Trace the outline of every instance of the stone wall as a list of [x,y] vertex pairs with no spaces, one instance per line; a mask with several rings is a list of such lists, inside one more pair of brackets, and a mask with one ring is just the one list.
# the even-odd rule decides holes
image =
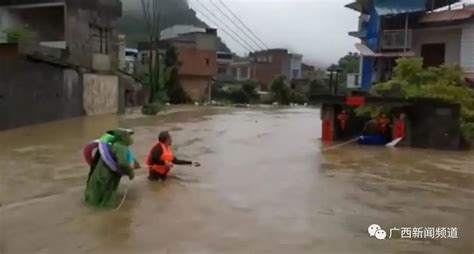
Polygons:
[[67,118],[79,116],[83,115],[83,93],[81,77],[78,72],[74,70],[39,62],[33,62],[20,58],[13,59],[0,59],[0,114],[2,119],[0,122],[0,130],[8,129],[28,125]]
[[119,105],[118,101],[119,95],[119,84],[117,76],[109,75],[88,74],[84,74],[83,77],[84,92],[83,94],[84,108],[86,115],[98,115],[103,114],[118,113],[119,109]]

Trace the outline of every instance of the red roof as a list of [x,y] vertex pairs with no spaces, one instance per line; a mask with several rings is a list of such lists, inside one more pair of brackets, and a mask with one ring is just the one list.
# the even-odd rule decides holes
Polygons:
[[428,13],[422,16],[419,21],[421,23],[431,23],[442,22],[457,21],[469,19],[473,17],[474,17],[474,9],[463,9],[461,10],[451,10],[447,11],[437,12]]

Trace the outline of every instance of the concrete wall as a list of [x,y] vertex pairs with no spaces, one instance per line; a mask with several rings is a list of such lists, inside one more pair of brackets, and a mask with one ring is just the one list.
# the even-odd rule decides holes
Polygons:
[[84,74],[83,79],[84,92],[83,94],[84,108],[86,115],[96,115],[114,113],[118,113],[119,109],[119,105],[118,101],[119,95],[119,84],[117,76],[108,75],[88,74]]
[[215,51],[217,55],[217,36],[213,34],[201,33],[197,33],[196,35],[195,33],[196,42],[196,46],[198,49],[205,50]]
[[472,23],[466,24],[463,28],[462,32],[461,45],[461,65],[467,73],[474,73],[474,22],[470,22]]
[[421,56],[421,50],[423,44],[446,43],[445,62],[447,64],[460,64],[461,58],[461,38],[462,30],[458,27],[453,28],[429,29],[413,30],[413,49],[417,56]]
[[411,145],[415,147],[444,149],[453,149],[455,150],[460,148],[461,133],[460,126],[460,108],[456,107],[440,106],[420,103],[414,107],[413,114],[410,120],[410,128],[412,131],[412,141]]
[[64,14],[65,10],[64,6],[57,6],[53,7],[32,8],[18,9],[10,9],[10,16],[16,17],[18,23],[27,25],[29,30],[35,34],[40,41],[61,41],[65,40],[65,33]]
[[200,101],[205,100],[208,98],[208,94],[209,80],[205,78],[200,77],[184,76],[186,77],[181,77],[180,81],[182,86],[184,90],[193,101]]
[[[92,55],[98,53],[107,54],[110,58],[110,62],[113,70],[118,67],[118,32],[116,28],[122,13],[122,6],[120,0],[66,0],[66,37],[69,53],[69,61],[74,64],[90,68],[92,67]],[[107,52],[101,52],[99,39],[95,36],[90,36],[93,34],[99,35],[99,27],[107,30]],[[106,49],[104,45],[102,50]]]
[[0,130],[12,128],[38,123],[79,116],[83,114],[82,95],[83,94],[81,77],[75,70],[67,69],[43,63],[30,62],[23,59],[0,59],[0,115],[2,120],[0,122]]

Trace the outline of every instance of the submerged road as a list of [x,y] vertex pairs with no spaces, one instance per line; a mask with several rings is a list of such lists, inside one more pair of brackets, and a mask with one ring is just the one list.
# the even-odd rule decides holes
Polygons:
[[[320,141],[320,113],[318,109],[255,109],[251,110],[183,107],[167,114],[149,118],[137,114],[80,118],[0,132],[0,253],[10,254],[25,253],[155,253],[283,253],[463,253],[472,254],[474,250],[474,152],[454,152],[398,148],[394,149],[363,147],[354,144],[327,151]],[[82,159],[81,150],[84,144],[98,137],[106,130],[117,126],[133,128],[136,132],[133,150],[141,162],[161,130],[170,130],[173,136],[175,154],[184,159],[194,159],[203,163],[201,168],[175,167],[173,173],[183,180],[172,179],[164,183],[149,183],[143,169],[132,183],[123,178],[119,196],[129,187],[127,199],[119,211],[99,212],[82,206],[83,188],[88,170]],[[370,224],[379,224],[387,233],[394,228],[449,228],[451,238],[435,239],[421,237],[401,238],[401,231],[393,231],[392,239],[380,240],[368,237],[367,229]]]

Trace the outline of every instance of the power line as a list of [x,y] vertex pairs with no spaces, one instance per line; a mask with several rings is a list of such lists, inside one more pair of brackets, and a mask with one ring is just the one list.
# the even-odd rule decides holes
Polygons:
[[222,10],[215,2],[211,0],[210,2],[214,5],[217,10],[223,15],[236,27],[249,39],[258,47],[256,48],[261,50],[266,48],[265,47],[261,47],[258,42],[255,41],[252,37],[248,35],[249,34],[240,27],[242,26],[240,26],[233,21],[232,18],[223,11]]
[[220,2],[229,13],[233,16],[249,31],[264,47],[264,48],[268,49],[269,48],[254,32],[238,17],[225,3],[221,0],[219,0]]
[[[237,39],[231,34],[226,31],[227,30],[221,29],[217,29],[220,31],[221,31],[230,37],[235,41],[243,48],[247,51],[251,52],[253,50],[251,49],[250,49],[244,44]],[[203,16],[203,17],[207,19],[207,21],[211,23],[214,27],[217,27],[216,23],[206,15],[198,9],[196,7],[192,8],[198,13]]]
[[[228,27],[226,23],[224,22],[217,16],[208,8],[198,0],[193,1],[197,3],[207,11],[207,13],[211,14],[218,22],[213,22],[216,24],[221,24],[234,35],[238,38],[239,38],[241,42],[243,42],[246,46],[245,45],[246,50],[249,50],[250,52],[255,51],[253,46],[251,45],[244,39],[239,35],[234,32],[233,32],[232,28]],[[211,20],[213,20],[208,17],[210,16],[205,16],[207,19]],[[230,36],[234,39],[235,41],[235,37],[234,36]],[[226,30],[220,29],[224,31]],[[203,14],[202,12],[199,13]],[[228,32],[225,33],[229,34]]]

